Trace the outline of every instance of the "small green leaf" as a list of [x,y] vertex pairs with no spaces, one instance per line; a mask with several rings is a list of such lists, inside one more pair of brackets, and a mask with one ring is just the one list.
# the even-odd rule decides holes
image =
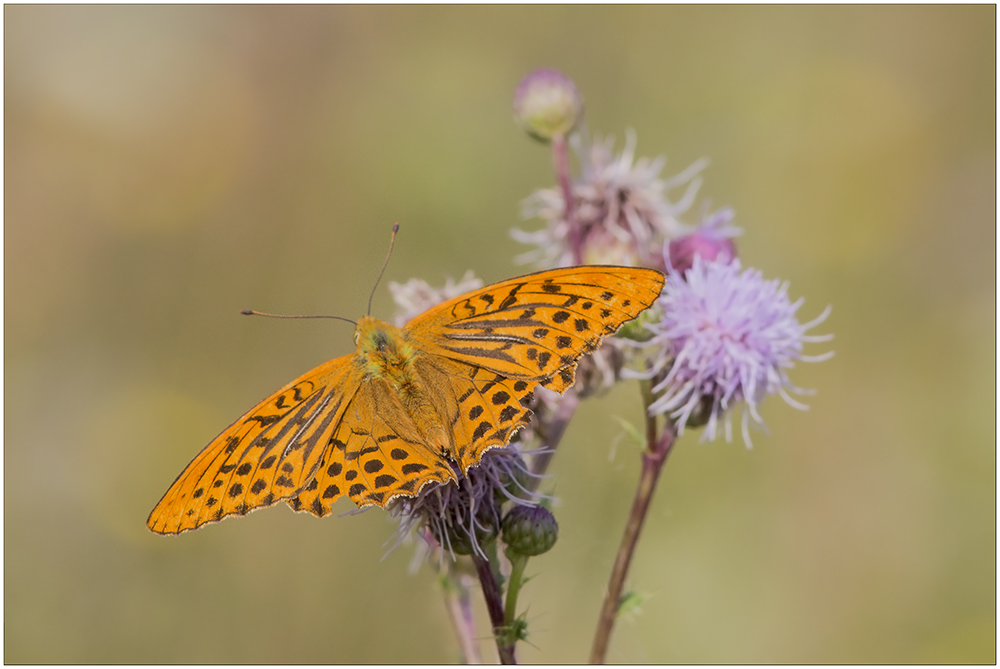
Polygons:
[[622,594],[618,608],[617,615],[624,618],[629,618],[642,613],[641,606],[649,597],[633,591]]
[[646,440],[636,427],[626,420],[618,416],[612,416],[632,439],[643,449],[647,447]]

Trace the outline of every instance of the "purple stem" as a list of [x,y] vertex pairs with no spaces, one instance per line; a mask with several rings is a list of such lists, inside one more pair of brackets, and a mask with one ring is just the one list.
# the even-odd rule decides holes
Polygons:
[[583,243],[582,232],[576,220],[575,213],[575,205],[572,188],[572,183],[569,164],[568,147],[566,135],[557,135],[551,140],[554,165],[564,200],[564,218],[569,228],[569,245],[572,256],[573,265],[583,265]]
[[[620,605],[626,577],[628,572],[659,476],[676,440],[676,433],[673,425],[669,420],[665,422],[662,434],[657,438],[655,417],[649,417],[647,411],[647,435],[648,447],[642,457],[642,470],[637,491],[605,595],[590,657],[590,664],[601,664],[605,663],[610,638]],[[644,404],[647,409],[650,399],[647,381],[643,386]]]
[[509,636],[502,633],[506,623],[502,598],[498,582],[488,560],[473,550],[471,556],[477,571],[482,588],[487,609],[489,614],[498,651],[500,662],[504,664],[517,664],[514,653],[514,646],[503,640]]

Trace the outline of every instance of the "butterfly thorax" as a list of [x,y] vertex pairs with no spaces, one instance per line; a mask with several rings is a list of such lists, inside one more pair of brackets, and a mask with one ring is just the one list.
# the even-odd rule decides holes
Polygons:
[[[420,354],[407,340],[404,330],[370,316],[360,318],[356,329],[357,347],[355,358],[368,380],[381,380],[388,385],[427,443],[433,450],[441,452],[449,449],[450,441],[441,425],[441,418],[430,401],[425,383],[417,371],[415,364]],[[380,408],[384,411],[392,411],[388,406]]]
[[412,391],[418,382],[413,366],[417,353],[406,341],[402,330],[376,318],[364,315],[359,321],[356,330],[356,360],[363,369],[366,376],[382,379],[401,392]]

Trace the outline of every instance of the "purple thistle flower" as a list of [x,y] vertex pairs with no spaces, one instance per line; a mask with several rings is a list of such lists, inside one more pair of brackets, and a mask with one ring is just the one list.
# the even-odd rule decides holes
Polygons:
[[804,300],[789,301],[786,283],[764,280],[761,273],[754,269],[741,270],[738,258],[729,262],[705,261],[696,254],[692,266],[684,275],[672,268],[659,302],[664,314],[661,320],[648,326],[655,336],[642,346],[656,350],[652,368],[641,377],[654,379],[653,391],[660,396],[649,407],[651,414],[668,414],[677,423],[679,434],[690,420],[696,423],[701,412],[707,411],[707,427],[702,439],[713,440],[723,423],[727,442],[732,440],[731,409],[738,404],[743,403],[742,430],[745,443],[750,446],[749,421],[764,426],[757,408],[765,396],[777,393],[792,407],[807,409],[789,394],[811,394],[790,384],[787,372],[798,361],[815,362],[830,358],[832,352],[817,356],[804,356],[802,352],[803,343],[829,341],[833,336],[806,335],[807,331],[825,320],[830,311],[829,306],[817,319],[801,325],[794,315]]
[[[583,247],[584,263],[653,266],[662,263],[661,250],[664,242],[681,234],[684,228],[677,218],[691,207],[701,182],[698,174],[708,162],[698,161],[676,176],[664,179],[659,176],[666,160],[662,157],[652,160],[634,157],[636,138],[629,132],[621,154],[613,154],[613,139],[597,140],[587,146],[574,135],[573,146],[579,156],[582,173],[572,186],[575,209],[575,224],[579,226]],[[570,222],[565,219],[566,208],[562,190],[557,187],[537,191],[523,202],[523,217],[539,217],[545,222],[545,227],[535,232],[512,229],[511,234],[514,240],[537,247],[515,259],[520,263],[534,263],[541,267],[568,266],[573,264],[573,254],[570,245]],[[686,189],[675,203],[667,199],[667,192],[682,186]]]
[[542,497],[530,490],[527,481],[533,477],[515,445],[500,449],[493,449],[484,454],[479,464],[469,469],[466,476],[456,469],[457,481],[439,485],[426,486],[414,497],[398,497],[391,502],[388,508],[390,516],[399,518],[398,542],[415,530],[427,530],[418,534],[428,541],[440,545],[443,554],[466,555],[474,551],[482,553],[480,544],[493,539],[499,533],[501,521],[501,506],[509,502],[515,505],[535,506]]

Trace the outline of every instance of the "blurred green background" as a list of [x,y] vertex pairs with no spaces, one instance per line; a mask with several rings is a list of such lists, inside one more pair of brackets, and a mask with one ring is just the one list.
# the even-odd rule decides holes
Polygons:
[[[451,662],[459,657],[432,570],[408,573],[412,546],[382,558],[394,527],[380,511],[319,521],[281,506],[173,538],[154,536],[143,527],[149,510],[198,449],[255,402],[301,372],[353,349],[350,326],[328,321],[287,322],[240,317],[239,308],[360,316],[384,254],[392,221],[402,226],[386,280],[457,278],[470,268],[489,282],[523,272],[511,259],[525,249],[511,239],[522,198],[554,182],[548,152],[514,127],[510,96],[520,77],[540,65],[559,68],[575,79],[586,100],[589,131],[618,136],[635,129],[639,156],[667,155],[666,177],[705,155],[712,160],[700,198],[736,209],[743,262],[789,282],[806,321],[832,303],[833,315],[817,332],[834,332],[834,359],[792,371],[795,384],[819,390],[804,414],[773,398],[762,407],[770,433],[755,433],[754,448],[684,437],[668,464],[627,586],[648,596],[640,612],[618,625],[609,659],[621,663],[995,662],[995,318],[995,7],[85,7],[7,5],[5,15],[5,240],[4,659],[10,663]],[[522,601],[531,622],[531,645],[520,646],[524,662],[582,662],[587,656],[601,598],[637,478],[638,454],[612,416],[640,421],[636,387],[626,383],[580,412],[553,466],[561,535],[555,550],[533,561]],[[388,318],[394,309],[385,283],[375,295],[373,314]]]

